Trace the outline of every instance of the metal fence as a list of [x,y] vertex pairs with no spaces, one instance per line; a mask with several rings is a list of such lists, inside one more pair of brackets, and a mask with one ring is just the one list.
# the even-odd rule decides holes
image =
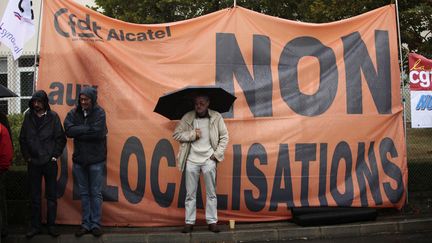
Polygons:
[[35,61],[35,56],[31,53],[25,53],[15,62],[10,54],[10,53],[0,53],[0,84],[15,92],[20,97],[8,98],[0,98],[0,112],[7,114],[15,114],[24,112],[28,106],[28,102],[33,92],[35,69],[34,65]]
[[411,128],[411,104],[410,91],[408,86],[401,90],[405,101],[406,128],[407,154],[409,178],[408,191],[411,192],[432,191],[432,128]]

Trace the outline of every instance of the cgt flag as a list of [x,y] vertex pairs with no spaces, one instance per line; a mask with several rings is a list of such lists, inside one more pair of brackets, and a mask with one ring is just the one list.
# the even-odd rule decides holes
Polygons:
[[21,56],[23,49],[24,44],[33,36],[35,31],[34,24],[34,16],[32,8],[32,0],[10,0],[5,11],[1,22],[0,23],[0,42],[1,42],[11,49],[13,56],[15,60]]
[[409,77],[410,85],[411,107],[411,120],[412,128],[432,128],[432,60],[418,54],[410,53],[409,56]]

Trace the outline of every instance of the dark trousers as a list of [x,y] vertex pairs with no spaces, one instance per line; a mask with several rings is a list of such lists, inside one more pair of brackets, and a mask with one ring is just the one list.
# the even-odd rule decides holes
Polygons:
[[[7,217],[6,202],[5,183],[4,179],[5,175],[5,172],[0,172],[0,231],[3,231],[7,226]],[[0,237],[0,241],[1,243],[1,239]]]
[[57,212],[57,180],[58,166],[56,162],[51,162],[51,161],[41,166],[30,164],[28,166],[28,175],[30,187],[31,203],[31,224],[33,228],[40,229],[41,225],[41,205],[42,183],[42,178],[44,178],[45,184],[45,195],[47,202],[47,225],[51,226],[55,225],[56,216]]

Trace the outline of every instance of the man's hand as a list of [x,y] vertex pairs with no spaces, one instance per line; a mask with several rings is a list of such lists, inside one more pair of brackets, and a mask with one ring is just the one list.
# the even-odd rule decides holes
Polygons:
[[214,155],[215,154],[211,155],[210,159],[216,162],[217,164],[219,162]]
[[201,136],[201,130],[198,128],[196,128],[195,130],[196,136],[197,141]]

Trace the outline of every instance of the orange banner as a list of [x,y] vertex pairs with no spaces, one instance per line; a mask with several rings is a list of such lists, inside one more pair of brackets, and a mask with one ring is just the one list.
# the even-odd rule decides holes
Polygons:
[[[232,112],[223,114],[231,137],[224,161],[218,165],[217,185],[219,216],[220,222],[232,219],[242,222],[282,220],[292,217],[289,208],[311,206],[402,207],[406,198],[407,171],[399,77],[397,43],[394,5],[386,6],[356,17],[328,24],[307,24],[264,15],[239,7],[221,10],[198,18],[172,23],[148,25],[132,24],[109,18],[68,0],[51,0],[44,3],[44,13],[39,74],[37,87],[47,91],[53,109],[59,113],[62,119],[75,104],[78,93],[83,86],[89,85],[97,87],[99,93],[98,100],[107,113],[108,137],[108,156],[102,220],[104,225],[129,225],[140,226],[181,225],[184,221],[185,184],[174,160],[179,146],[171,137],[176,123],[152,112],[159,97],[168,92],[190,85],[215,85],[223,87],[237,97]],[[66,224],[80,224],[80,200],[72,174],[72,141],[68,141],[67,151],[62,158],[59,179],[59,199],[58,222]],[[198,207],[203,208],[204,185],[199,195]],[[204,211],[200,209],[197,218],[204,220]]]

